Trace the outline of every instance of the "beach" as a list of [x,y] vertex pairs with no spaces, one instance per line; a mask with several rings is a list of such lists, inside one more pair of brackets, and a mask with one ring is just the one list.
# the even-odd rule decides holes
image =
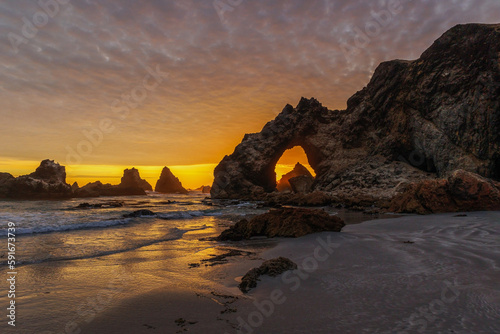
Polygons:
[[[279,278],[264,278],[257,288],[246,295],[236,292],[237,280],[230,280],[255,265],[252,261],[239,259],[217,269],[220,285],[213,294],[197,295],[187,291],[183,293],[160,290],[130,300],[104,314],[87,327],[90,331],[137,333],[156,332],[231,333],[497,333],[500,329],[498,322],[500,314],[500,250],[498,239],[500,212],[479,212],[460,217],[455,214],[404,217],[388,220],[377,220],[347,227],[342,233],[320,233],[296,239],[280,240],[278,245],[261,253],[263,259],[285,256],[298,263],[303,272],[285,274]],[[182,326],[174,321],[179,318],[187,320]],[[115,328],[116,319],[127,319]],[[225,302],[230,302],[229,306],[220,304]],[[330,249],[326,246],[331,240]]]
[[[18,270],[18,304],[16,328],[0,324],[3,333],[263,333],[494,333],[500,330],[497,319],[500,315],[500,247],[498,240],[500,229],[500,212],[474,212],[380,219],[347,225],[341,233],[325,232],[294,239],[259,239],[240,242],[217,242],[209,240],[231,223],[225,218],[207,215],[189,223],[193,227],[179,238],[157,242],[125,251],[66,260],[40,261],[20,266]],[[298,271],[289,271],[276,278],[263,276],[257,287],[244,295],[237,287],[240,278],[250,269],[259,266],[264,260],[284,256],[298,264]],[[146,232],[155,225],[150,222],[135,225]],[[102,229],[85,229],[83,233],[107,230]],[[2,290],[1,300],[4,305],[6,294]],[[199,228],[201,218],[206,228]]]

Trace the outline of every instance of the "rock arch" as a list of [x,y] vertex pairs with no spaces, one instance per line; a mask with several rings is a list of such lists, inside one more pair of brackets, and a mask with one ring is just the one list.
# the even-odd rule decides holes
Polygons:
[[316,100],[303,98],[295,109],[288,104],[279,115],[272,121],[267,123],[260,133],[246,134],[241,142],[236,148],[232,155],[226,156],[216,168],[214,172],[215,179],[212,192],[215,197],[224,198],[236,198],[247,197],[274,191],[276,187],[276,179],[275,166],[285,151],[296,146],[302,147],[306,154],[310,165],[318,177],[326,170],[322,164],[325,159],[325,151],[327,138],[318,130],[318,125],[325,117],[329,117],[331,112]]
[[260,133],[247,134],[231,155],[224,157],[214,171],[214,182],[211,193],[213,198],[237,198],[258,199],[275,188],[275,164],[286,149],[299,145],[303,147],[316,174],[313,189],[344,195],[387,199],[394,195],[397,187],[402,184],[435,176],[448,177],[454,170],[461,169],[495,179],[499,179],[500,125],[500,25],[469,24],[455,26],[441,37],[415,61],[397,60],[381,63],[375,71],[368,85],[347,100],[347,110],[328,110],[316,100],[302,98],[296,108],[288,104],[275,119],[267,123]]

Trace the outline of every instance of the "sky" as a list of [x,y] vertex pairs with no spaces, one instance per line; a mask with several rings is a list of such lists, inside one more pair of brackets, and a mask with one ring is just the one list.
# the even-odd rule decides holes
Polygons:
[[[380,62],[393,59],[415,59],[441,35],[454,25],[473,22],[500,23],[500,0],[385,0],[375,1],[347,0],[181,0],[120,1],[74,0],[0,0],[0,170],[17,175],[29,173],[44,159],[50,158],[66,166],[69,180],[83,182],[99,179],[117,184],[124,168],[135,166],[153,184],[163,166],[169,166],[185,185],[192,188],[211,183],[213,167],[227,154],[231,154],[245,133],[257,132],[289,103],[295,106],[302,96],[316,98],[330,109],[344,109],[348,98],[367,84],[375,68]],[[283,157],[279,164],[290,165],[298,161],[307,163],[301,149]]]

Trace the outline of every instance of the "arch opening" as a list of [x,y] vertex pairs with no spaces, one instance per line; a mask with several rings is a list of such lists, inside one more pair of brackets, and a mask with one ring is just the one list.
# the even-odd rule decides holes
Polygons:
[[309,158],[306,152],[302,146],[297,145],[285,150],[279,158],[274,167],[275,183],[277,190],[281,192],[309,192],[313,185],[316,176],[316,172],[309,162]]

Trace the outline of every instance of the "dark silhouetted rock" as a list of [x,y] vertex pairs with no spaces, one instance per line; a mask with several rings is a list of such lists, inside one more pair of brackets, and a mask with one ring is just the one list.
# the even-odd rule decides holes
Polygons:
[[446,179],[426,180],[408,185],[404,191],[393,199],[388,210],[394,212],[426,214],[444,212],[471,211],[494,210],[500,210],[500,183],[463,170],[457,170]]
[[124,172],[123,176],[121,179],[120,187],[130,189],[141,189],[145,191],[153,191],[153,189],[151,185],[145,180],[140,177],[139,171],[135,168],[130,168],[132,169],[125,169]]
[[5,176],[4,183],[7,191],[5,196],[6,198],[25,199],[59,199],[70,198],[72,195],[71,186],[66,183],[66,176],[65,167],[60,165],[52,160],[43,160],[35,172],[28,175],[20,176],[14,179],[10,178],[9,176]]
[[79,190],[77,189],[81,189],[80,188],[77,182],[75,181],[71,186],[72,191],[75,192]]
[[203,193],[210,193],[211,187],[212,186],[202,186],[200,187],[195,189],[195,191],[199,191]]
[[75,208],[79,209],[95,209],[106,208],[123,207],[123,202],[115,201],[110,201],[112,202],[94,203],[86,203],[88,202],[81,203]]
[[15,179],[15,177],[8,173],[1,173],[0,171],[0,198],[4,198],[8,197],[9,192],[12,185]]
[[500,46],[500,25],[469,24],[455,26],[447,32],[415,61],[395,60],[379,64],[368,85],[348,100],[346,110],[328,110],[316,100],[302,98],[296,108],[288,104],[277,117],[265,125],[260,133],[247,134],[231,155],[224,157],[214,171],[214,181],[211,192],[213,199],[262,199],[264,195],[275,190],[276,184],[275,165],[285,150],[297,146],[302,146],[316,175],[312,191],[325,191],[334,199],[354,205],[386,204],[408,184],[427,179],[446,178],[459,169],[497,180],[500,179]]
[[309,193],[313,187],[314,179],[312,176],[304,175],[300,175],[302,176],[297,176],[289,179],[289,183],[294,193]]
[[174,193],[187,194],[188,192],[182,185],[178,178],[174,176],[168,167],[164,167],[161,174],[159,179],[156,184],[155,189],[156,192],[165,193]]
[[120,185],[103,184],[102,182],[98,181],[90,183],[78,189],[74,193],[74,197],[83,197],[116,196],[146,195],[145,189],[152,189],[148,182],[140,178],[139,170],[133,168],[131,169],[125,169]]
[[128,218],[138,217],[149,216],[156,216],[156,214],[150,210],[142,209],[143,210],[138,210],[128,214],[124,214],[123,217]]
[[277,237],[298,237],[313,233],[325,231],[331,231],[340,232],[345,225],[341,218],[329,215],[325,210],[314,209],[292,208],[282,208],[271,210],[267,213],[256,216],[249,221],[244,219],[238,222],[227,230],[223,231],[216,239],[220,241],[230,240],[235,241],[251,238],[257,236],[266,236],[270,238]]
[[288,191],[293,191],[292,187],[289,181],[292,177],[293,178],[300,176],[307,176],[314,181],[314,177],[312,175],[306,167],[299,163],[298,163],[294,166],[293,170],[283,175],[279,181],[276,186],[277,190],[281,192]]
[[247,272],[243,277],[241,282],[238,287],[243,293],[247,293],[251,289],[256,287],[259,280],[260,276],[266,275],[271,277],[275,277],[289,270],[293,270],[297,269],[297,264],[287,258],[281,257],[265,261],[260,267],[254,268]]

